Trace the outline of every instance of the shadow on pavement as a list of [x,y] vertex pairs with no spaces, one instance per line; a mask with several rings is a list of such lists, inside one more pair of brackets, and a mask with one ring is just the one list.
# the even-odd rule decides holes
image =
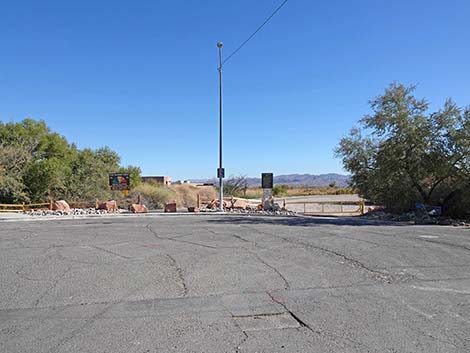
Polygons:
[[411,224],[396,222],[374,220],[357,217],[319,217],[313,216],[291,217],[265,216],[234,216],[231,215],[227,217],[219,217],[207,220],[208,223],[243,224],[247,225],[252,224],[278,225],[291,226],[300,226],[311,227],[323,225],[354,226],[405,226]]

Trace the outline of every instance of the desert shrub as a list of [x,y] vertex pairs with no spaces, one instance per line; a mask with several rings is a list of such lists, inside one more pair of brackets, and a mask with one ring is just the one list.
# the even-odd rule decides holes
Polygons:
[[448,99],[441,110],[432,113],[428,112],[429,104],[425,99],[418,99],[413,96],[414,87],[408,87],[398,84],[392,84],[384,93],[370,102],[372,113],[363,117],[360,121],[362,128],[353,128],[348,136],[342,138],[335,154],[342,159],[344,168],[352,174],[351,184],[364,197],[377,204],[383,205],[393,212],[403,212],[414,208],[416,203],[443,207],[444,214],[456,216],[468,214],[467,204],[468,196],[466,192],[470,178],[470,108],[461,108]]
[[350,194],[354,194],[356,193],[354,189],[352,188],[346,187],[348,188],[339,188],[335,190],[334,189],[334,194],[337,195]]
[[273,195],[276,196],[283,196],[287,195],[288,191],[288,186],[283,184],[279,185],[275,185],[273,188]]
[[168,188],[158,185],[147,183],[142,183],[137,186],[131,191],[130,195],[132,199],[136,200],[140,194],[141,202],[144,204],[150,209],[155,209],[164,208],[165,204],[175,199],[177,194],[172,190]]
[[231,176],[231,177],[224,181],[224,195],[228,196],[243,197],[245,196],[248,188],[248,184],[247,181],[246,176]]

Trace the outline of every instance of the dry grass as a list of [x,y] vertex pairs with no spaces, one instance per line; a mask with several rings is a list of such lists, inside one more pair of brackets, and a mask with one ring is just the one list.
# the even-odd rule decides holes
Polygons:
[[[322,195],[330,195],[353,194],[356,192],[351,188],[325,187],[288,187],[286,191],[282,196],[288,197],[291,196],[299,196]],[[261,188],[249,188],[246,193],[246,198],[261,198],[263,192]]]
[[211,186],[206,186],[198,187],[191,185],[181,185],[173,185],[169,187],[175,194],[175,200],[177,204],[177,207],[193,207],[197,205],[197,196],[199,193],[201,200],[211,200],[217,198],[217,194],[215,188]]
[[150,209],[156,209],[163,208],[166,203],[174,199],[176,195],[173,190],[155,184],[149,183],[142,183],[136,187],[131,191],[129,196],[131,203],[136,203],[138,199],[138,195],[140,195],[142,203],[146,205]]

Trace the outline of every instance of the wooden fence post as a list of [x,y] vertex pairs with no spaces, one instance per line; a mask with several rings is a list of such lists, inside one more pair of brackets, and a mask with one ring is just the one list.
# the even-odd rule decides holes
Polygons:
[[99,207],[99,202],[98,198],[96,198],[95,203],[95,208],[98,209]]
[[25,204],[23,201],[22,206],[22,210],[24,214],[25,212]]
[[197,197],[197,208],[200,208],[201,207],[200,202],[200,195],[198,192]]

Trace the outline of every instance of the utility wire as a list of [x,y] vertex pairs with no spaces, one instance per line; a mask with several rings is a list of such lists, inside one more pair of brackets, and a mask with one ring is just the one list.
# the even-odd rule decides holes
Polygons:
[[289,0],[284,0],[273,12],[253,33],[236,49],[225,59],[223,60],[222,64],[224,64],[241,49],[247,43],[268,23],[275,15],[288,1]]

